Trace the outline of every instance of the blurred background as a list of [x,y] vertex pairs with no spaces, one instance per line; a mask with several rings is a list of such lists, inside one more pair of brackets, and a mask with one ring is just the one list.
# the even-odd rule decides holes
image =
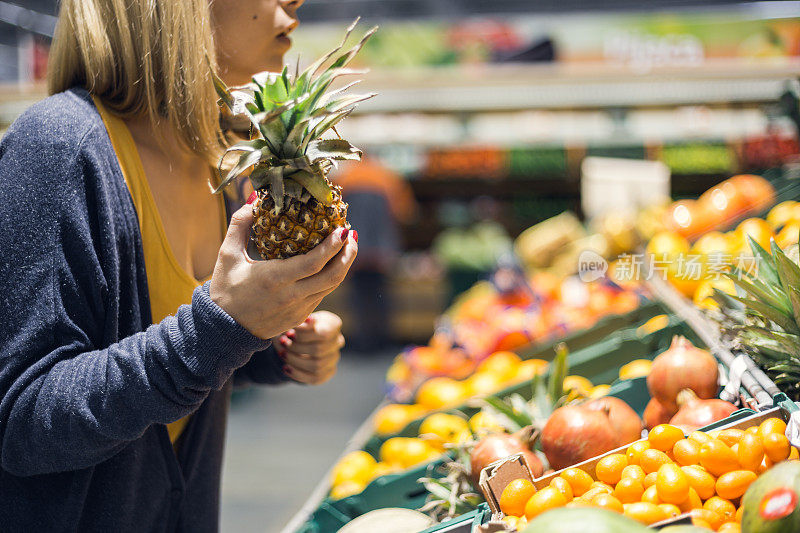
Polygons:
[[[378,23],[382,28],[358,56],[358,66],[371,69],[360,88],[380,94],[362,105],[340,128],[340,134],[365,150],[366,163],[341,165],[335,177],[345,187],[352,226],[359,231],[361,251],[348,281],[322,304],[342,315],[349,343],[339,375],[324,387],[242,391],[234,399],[224,480],[223,531],[279,531],[321,479],[352,433],[386,393],[383,376],[395,355],[408,343],[428,343],[440,316],[457,295],[488,275],[500,253],[525,229],[566,211],[583,221],[611,207],[636,208],[665,196],[692,198],[734,174],[757,173],[798,160],[797,76],[800,71],[800,1],[766,2],[665,0],[306,0],[287,62],[305,64],[339,41],[343,27],[360,15],[363,29]],[[5,129],[24,108],[43,97],[48,49],[57,10],[56,0],[0,0],[0,129]],[[602,176],[622,174],[620,159],[659,161],[669,171],[650,190],[627,196],[630,187],[605,177],[587,176],[586,157],[613,158]]]

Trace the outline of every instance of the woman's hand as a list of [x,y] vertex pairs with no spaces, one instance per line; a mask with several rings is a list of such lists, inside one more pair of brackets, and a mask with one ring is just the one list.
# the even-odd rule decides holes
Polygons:
[[226,236],[221,246],[210,285],[210,298],[252,334],[263,339],[270,339],[302,323],[314,310],[325,296],[331,292],[342,282],[357,254],[357,244],[343,228],[335,229],[330,236],[308,253],[283,260],[255,261],[246,254],[246,247],[253,218],[252,206],[247,204],[234,213]]
[[340,350],[344,345],[345,341],[341,332],[342,320],[336,315],[327,311],[319,311],[310,315],[303,324],[288,331],[273,341],[279,355],[285,364],[284,371],[290,377],[299,382],[315,385],[325,383],[335,375],[340,357]]

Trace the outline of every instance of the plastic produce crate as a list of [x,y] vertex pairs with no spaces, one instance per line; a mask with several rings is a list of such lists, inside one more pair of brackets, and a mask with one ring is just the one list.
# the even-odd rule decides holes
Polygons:
[[515,351],[524,359],[538,358],[552,360],[555,356],[555,346],[560,343],[566,344],[569,350],[574,351],[590,346],[606,338],[610,334],[625,328],[640,324],[657,315],[670,313],[666,307],[658,301],[652,300],[646,300],[640,307],[626,314],[606,316],[598,320],[596,324],[590,328],[568,334],[562,338],[520,348]]
[[423,477],[439,478],[443,475],[437,470],[445,463],[446,457],[436,461],[418,466],[402,472],[379,477],[371,482],[361,493],[337,500],[326,498],[312,514],[309,519],[297,532],[302,533],[322,533],[335,532],[351,520],[373,510],[390,507],[412,509],[417,509],[425,503],[428,491],[417,481]]
[[443,522],[437,525],[422,531],[421,533],[471,533],[488,520],[492,516],[487,504],[483,503],[475,510],[448,521]]

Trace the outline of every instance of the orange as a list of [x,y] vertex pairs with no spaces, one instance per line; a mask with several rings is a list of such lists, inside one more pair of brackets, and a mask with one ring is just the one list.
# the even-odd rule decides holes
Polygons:
[[642,494],[641,501],[655,504],[659,504],[664,503],[659,499],[655,483],[649,487],[645,489],[644,493]]
[[330,493],[330,497],[335,500],[341,499],[350,496],[361,493],[366,488],[366,484],[361,483],[354,481],[346,481],[333,486]]
[[416,400],[418,404],[430,410],[435,410],[455,406],[461,403],[466,397],[467,390],[464,384],[453,379],[445,377],[435,377],[427,381],[421,385],[417,392]]
[[787,437],[781,433],[767,433],[762,436],[762,442],[766,456],[774,463],[775,463],[788,459],[790,452],[790,444]]
[[606,494],[599,494],[592,499],[592,504],[597,507],[620,513],[623,513],[624,510],[623,503],[618,500],[617,498],[612,495]]
[[624,505],[624,514],[629,517],[643,524],[648,525],[665,519],[668,517],[665,511],[660,508],[656,504],[645,502],[638,502]]
[[658,504],[659,508],[667,514],[667,518],[671,518],[677,516],[681,514],[681,510],[676,505],[672,504],[664,503],[660,503],[662,504]]
[[736,290],[734,282],[728,278],[724,278],[720,277],[719,279],[710,279],[701,281],[692,297],[694,304],[701,309],[716,309],[719,307],[715,300],[713,300],[714,289],[717,289],[726,294],[732,295],[736,295]]
[[645,488],[648,488],[655,485],[656,480],[657,476],[657,472],[653,470],[653,472],[646,474],[645,478],[644,479],[643,484]]
[[689,495],[687,499],[678,505],[682,512],[688,512],[694,509],[698,509],[702,508],[702,501],[694,488],[689,488]]
[[800,459],[800,451],[796,447],[792,446],[790,450],[790,454],[788,458],[788,460],[796,460]]
[[560,477],[556,477],[551,480],[550,486],[560,491],[564,497],[568,502],[572,500],[574,495],[570,484],[564,479]]
[[690,248],[689,243],[686,238],[676,232],[668,231],[663,231],[655,234],[646,247],[646,252],[659,260],[676,260],[679,255],[688,255]]
[[622,454],[611,454],[599,460],[595,468],[595,474],[597,479],[608,484],[613,485],[620,481],[623,469],[628,465],[626,456]]
[[601,494],[611,494],[612,491],[607,489],[606,487],[593,487],[575,500],[580,500],[586,502],[592,502],[595,497]]
[[767,222],[773,230],[777,231],[789,222],[800,220],[800,203],[790,200],[775,205],[769,212],[766,217]]
[[757,473],[762,473],[767,470],[771,468],[774,464],[774,462],[770,460],[768,456],[765,455],[762,461],[762,464],[760,465]]
[[759,469],[764,457],[764,448],[761,439],[757,434],[749,433],[745,433],[741,440],[737,453],[737,458],[742,468],[755,472]]
[[700,237],[694,244],[691,249],[691,253],[702,256],[729,255],[732,253],[730,238],[725,234],[719,231],[711,231]]
[[793,245],[798,244],[798,238],[800,235],[800,221],[794,220],[786,224],[786,225],[775,237],[776,244],[782,249],[786,249]]
[[493,416],[485,411],[480,411],[472,416],[469,421],[468,424],[470,428],[479,438],[493,433],[501,433],[505,431],[503,427],[497,421]]
[[524,514],[527,502],[536,491],[532,483],[526,479],[515,479],[508,484],[502,492],[499,502],[500,510],[507,515],[520,516]]
[[567,502],[562,493],[553,487],[548,486],[532,495],[525,505],[525,517],[529,520],[548,510],[565,506]]
[[714,511],[700,508],[701,509],[692,509],[690,512],[693,524],[699,527],[708,527],[715,531],[720,526],[723,521],[723,517]]
[[701,446],[697,441],[686,438],[678,441],[674,444],[672,452],[676,462],[683,466],[699,464],[699,454]]
[[631,478],[622,478],[617,484],[612,494],[616,499],[623,503],[633,503],[640,500],[645,490],[641,481]]
[[466,397],[483,397],[491,395],[504,387],[506,381],[496,374],[485,372],[478,372],[463,381],[466,393]]
[[717,533],[741,533],[741,527],[739,523],[735,522],[725,522],[717,529]]
[[703,505],[703,508],[709,510],[716,512],[722,516],[724,520],[735,520],[736,508],[732,502],[718,496],[713,496],[706,501]]
[[613,492],[613,487],[610,485],[604,482],[600,481],[594,481],[592,484],[591,489],[598,489],[607,493],[610,494]]
[[638,465],[627,465],[623,470],[621,475],[622,479],[633,479],[637,480],[643,484],[646,474],[642,468]]
[[745,434],[743,430],[733,428],[723,429],[725,430],[720,431],[718,438],[720,440],[730,447],[734,446]]
[[648,439],[651,445],[651,448],[663,451],[664,452],[671,451],[676,443],[684,438],[683,431],[678,427],[667,424],[661,424],[654,427],[650,432],[648,436]]
[[565,377],[563,384],[563,390],[566,391],[574,390],[583,396],[589,396],[594,385],[586,378],[582,376],[573,375]]
[[600,384],[592,388],[590,392],[589,397],[593,399],[603,397],[607,395],[611,387],[607,384]]
[[425,418],[421,424],[419,430],[419,436],[430,436],[429,442],[437,446],[442,447],[446,444],[454,444],[463,442],[470,440],[471,436],[467,421],[460,417],[455,415],[443,413],[435,413]]
[[662,465],[671,463],[672,461],[668,455],[660,450],[650,448],[644,451],[640,457],[640,465],[646,473],[651,474],[649,473],[657,472]]
[[374,422],[375,432],[379,435],[384,436],[401,432],[411,422],[424,413],[424,409],[416,405],[390,404],[384,406],[377,411],[374,418]]
[[681,469],[687,477],[692,488],[695,490],[699,497],[705,500],[712,497],[715,493],[716,487],[716,480],[714,477],[699,466],[683,466]]
[[700,463],[708,472],[717,477],[723,474],[740,468],[736,454],[731,449],[720,440],[714,439],[702,445],[700,452]]
[[373,476],[373,471],[376,465],[376,461],[368,452],[358,450],[347,454],[337,463],[332,472],[332,485],[339,485],[345,482],[351,481],[365,485]]
[[619,372],[619,379],[623,380],[632,379],[649,375],[652,365],[652,361],[645,359],[636,359],[622,366]]
[[717,479],[716,486],[716,491],[719,496],[726,499],[731,500],[742,497],[751,483],[756,480],[757,474],[749,470],[735,470],[722,475]]
[[768,209],[775,202],[775,189],[769,181],[761,176],[750,174],[744,174],[731,177],[728,181],[739,191],[742,197],[746,198],[750,209],[755,212],[760,212]]
[[713,439],[706,433],[701,431],[692,431],[688,436],[688,438],[696,441],[701,444],[707,443]]
[[514,376],[512,381],[527,381],[532,379],[537,375],[541,375],[545,373],[549,364],[547,361],[540,359],[531,359],[529,360],[525,360],[520,363]]
[[694,200],[681,200],[675,202],[668,208],[664,222],[666,227],[686,237],[694,238],[710,229],[715,224],[715,220],[711,218],[713,214],[701,203]]
[[776,433],[785,434],[786,428],[786,423],[782,419],[775,417],[766,420],[762,422],[759,426],[758,430],[758,434],[763,438],[765,434],[772,433]]
[[763,248],[768,251],[770,250],[770,239],[775,237],[772,229],[765,220],[757,218],[750,218],[741,222],[737,227],[735,231],[747,242],[746,236],[750,236],[754,240]]
[[393,473],[398,470],[397,466],[382,462],[378,462],[373,469],[372,474],[372,479],[378,478],[378,477]]
[[658,470],[656,482],[657,493],[660,500],[665,503],[679,504],[685,501],[689,495],[690,484],[688,478],[678,465],[672,464],[664,464]]
[[730,180],[726,180],[716,186],[710,189],[701,195],[698,201],[708,212],[710,217],[715,221],[715,225],[720,228],[728,226],[750,210],[748,199],[743,190]]
[[498,351],[488,356],[478,367],[476,372],[481,373],[487,373],[495,375],[501,381],[510,381],[515,375],[521,362],[519,355],[509,351]]
[[627,449],[626,452],[626,456],[628,460],[629,465],[636,465],[640,464],[641,454],[646,450],[650,448],[650,444],[648,440],[643,440],[632,443]]
[[574,496],[580,496],[587,492],[591,487],[593,480],[591,476],[586,472],[578,468],[569,468],[561,472],[560,477],[566,480],[570,485]]

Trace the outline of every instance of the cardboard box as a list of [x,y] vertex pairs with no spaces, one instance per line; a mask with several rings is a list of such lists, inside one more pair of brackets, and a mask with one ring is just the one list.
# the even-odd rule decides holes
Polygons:
[[[479,484],[492,513],[490,521],[482,527],[480,533],[507,531],[515,531],[501,521],[504,515],[499,507],[500,496],[507,485],[515,479],[524,478],[530,480],[538,491],[547,486],[564,470],[556,471],[536,479],[531,475],[531,471],[524,456],[517,454],[491,464],[482,471]],[[788,423],[792,412],[799,410],[794,403],[788,402],[768,410],[741,418],[732,415],[733,420],[727,419],[702,429],[704,431],[733,428],[745,430],[750,427],[759,425],[768,418],[779,417]],[[596,479],[595,468],[599,461],[606,456],[625,452],[631,443],[574,465],[568,468],[580,468]],[[655,529],[677,524],[690,523],[689,515],[685,514],[650,526]]]

